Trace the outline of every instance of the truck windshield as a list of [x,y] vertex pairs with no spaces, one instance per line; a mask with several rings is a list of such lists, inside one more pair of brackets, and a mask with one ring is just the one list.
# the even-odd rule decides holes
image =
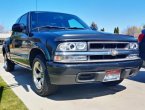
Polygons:
[[46,28],[50,29],[52,26],[52,29],[89,29],[89,28],[81,19],[76,16],[67,14],[60,13],[46,12],[35,12],[31,13],[31,28],[32,30],[38,28]]

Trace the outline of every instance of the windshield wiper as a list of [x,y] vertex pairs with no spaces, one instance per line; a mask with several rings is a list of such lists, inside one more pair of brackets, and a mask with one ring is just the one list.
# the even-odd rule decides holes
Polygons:
[[66,29],[85,29],[85,28],[73,27],[69,27],[69,28]]
[[63,27],[55,26],[45,25],[47,26],[42,26],[34,28],[31,30],[36,30],[36,28],[39,32],[39,30],[44,28],[49,29],[64,29],[66,30],[69,29],[67,30],[72,29],[82,29],[80,30],[84,29],[83,30],[86,28],[73,27]]
[[64,27],[55,26],[45,25],[47,26],[42,26],[31,29],[34,30],[38,29],[39,30],[43,28],[50,29],[67,29]]

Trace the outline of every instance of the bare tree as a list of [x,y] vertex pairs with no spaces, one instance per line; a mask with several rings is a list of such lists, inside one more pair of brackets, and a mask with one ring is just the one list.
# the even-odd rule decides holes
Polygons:
[[0,32],[3,32],[4,30],[4,26],[2,25],[0,25]]
[[141,32],[142,28],[140,27],[134,26],[130,26],[132,27],[128,27],[124,32],[124,34],[131,35],[131,36],[138,37]]

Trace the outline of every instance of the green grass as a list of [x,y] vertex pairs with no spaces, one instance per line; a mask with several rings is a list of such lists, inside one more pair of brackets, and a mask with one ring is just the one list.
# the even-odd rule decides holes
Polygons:
[[24,105],[22,101],[18,98],[10,88],[11,87],[7,86],[7,84],[3,81],[1,77],[0,78],[0,88],[3,88],[1,89],[0,90],[0,110],[27,110],[26,106]]

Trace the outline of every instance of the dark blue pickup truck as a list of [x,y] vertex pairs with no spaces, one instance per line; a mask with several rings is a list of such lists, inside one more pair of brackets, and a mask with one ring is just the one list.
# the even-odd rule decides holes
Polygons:
[[50,95],[56,91],[58,85],[82,84],[87,83],[102,82],[104,85],[111,86],[117,85],[123,81],[123,79],[137,74],[142,64],[142,61],[139,57],[139,52],[137,40],[133,37],[129,36],[114,34],[103,33],[91,30],[81,19],[74,15],[61,13],[51,12],[47,12],[33,11],[25,14],[19,18],[12,28],[12,36],[5,40],[3,47],[3,54],[5,61],[4,66],[6,71],[13,71],[16,63],[21,66],[32,70],[32,77],[36,93],[42,96]]

